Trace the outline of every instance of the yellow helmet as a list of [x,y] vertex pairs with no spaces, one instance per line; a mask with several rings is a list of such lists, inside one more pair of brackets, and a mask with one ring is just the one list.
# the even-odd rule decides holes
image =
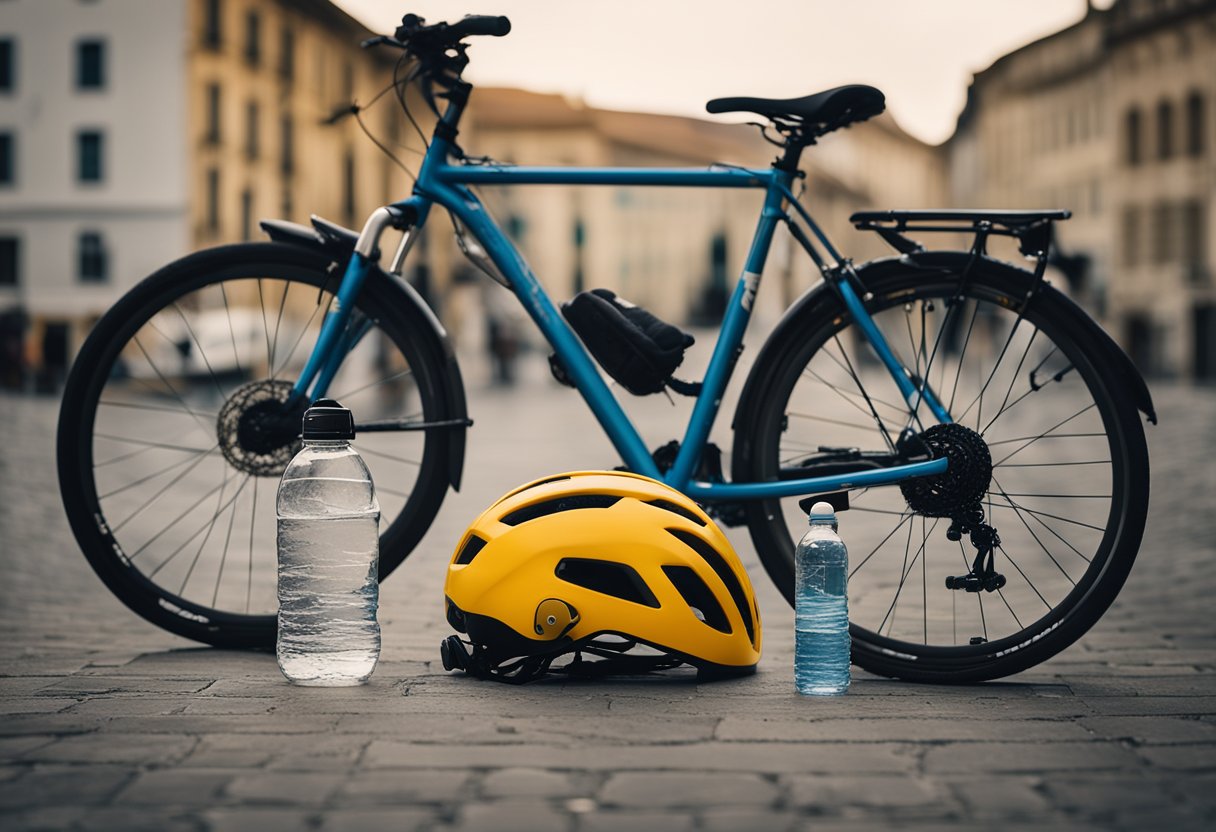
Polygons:
[[573,661],[551,671],[583,675],[644,672],[688,663],[704,678],[752,673],[760,657],[761,626],[752,586],[740,561],[723,533],[691,499],[658,481],[624,472],[574,472],[534,481],[504,496],[477,518],[456,547],[445,581],[447,621],[469,636],[471,649],[457,636],[447,638],[441,648],[445,670],[461,669],[483,678],[523,683],[550,671],[553,660],[574,652]]

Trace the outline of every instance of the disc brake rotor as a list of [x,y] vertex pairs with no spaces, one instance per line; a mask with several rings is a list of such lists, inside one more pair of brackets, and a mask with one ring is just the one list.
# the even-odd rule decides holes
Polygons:
[[217,438],[223,454],[232,466],[248,474],[263,477],[279,477],[301,446],[299,436],[303,407],[288,409],[287,405],[293,390],[292,384],[284,380],[260,380],[247,383],[238,388],[222,407],[217,418]]

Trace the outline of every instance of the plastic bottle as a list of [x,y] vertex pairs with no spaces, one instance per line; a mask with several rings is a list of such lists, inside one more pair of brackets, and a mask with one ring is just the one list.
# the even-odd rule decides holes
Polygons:
[[795,683],[798,693],[806,695],[833,695],[846,693],[850,680],[850,639],[848,627],[847,589],[848,567],[846,547],[837,533],[837,520],[831,504],[817,501],[809,513],[810,529],[798,544],[795,554],[796,585],[795,610]]
[[294,684],[317,686],[346,686],[366,683],[378,660],[382,638],[377,620],[378,584],[379,507],[368,467],[349,443],[354,436],[352,413],[333,400],[321,399],[305,412],[302,433],[303,447],[283,472],[277,496],[278,595],[279,599],[277,658],[282,673]]

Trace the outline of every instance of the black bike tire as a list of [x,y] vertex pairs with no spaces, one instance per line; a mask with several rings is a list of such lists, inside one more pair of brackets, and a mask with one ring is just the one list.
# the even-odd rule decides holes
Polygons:
[[[64,388],[57,434],[57,454],[61,495],[69,522],[81,550],[100,579],[127,607],[150,622],[177,635],[222,648],[268,648],[274,646],[277,624],[276,615],[244,615],[211,609],[163,589],[129,564],[109,531],[99,503],[92,474],[92,434],[99,398],[110,366],[132,332],[174,298],[221,281],[260,277],[297,281],[334,290],[342,272],[330,268],[332,261],[328,256],[297,246],[261,242],[218,247],[193,254],[167,265],[132,288],[98,321],[79,351]],[[406,352],[424,405],[424,419],[445,418],[440,386],[446,367],[443,355],[418,334],[426,331],[426,323],[413,311],[394,303],[395,296],[381,281],[370,279],[355,303]],[[427,431],[421,465],[413,493],[380,538],[379,578],[383,581],[410,553],[428,529],[447,493],[448,446],[443,431]]]
[[[1037,665],[1073,644],[1101,618],[1125,583],[1138,551],[1147,515],[1149,491],[1149,464],[1144,432],[1135,401],[1111,366],[1102,359],[1105,354],[1076,315],[1082,314],[1050,285],[1043,285],[1034,299],[1034,314],[1058,331],[1068,333],[1085,365],[1083,375],[1101,387],[1091,391],[1101,406],[1126,471],[1119,488],[1119,524],[1113,544],[1105,546],[1098,572],[1089,567],[1081,583],[1045,618],[1056,617],[1040,631],[1007,637],[966,651],[936,648],[897,650],[864,628],[851,623],[853,663],[877,675],[931,683],[968,683],[1005,677]],[[739,403],[735,441],[733,475],[736,482],[770,479],[772,461],[759,458],[785,410],[777,394],[790,373],[802,371],[814,353],[807,344],[821,344],[829,333],[841,331],[850,321],[834,294],[823,302],[804,306],[797,326],[782,329],[781,341],[766,345],[747,387],[755,393]],[[763,566],[789,602],[793,602],[793,544],[777,501],[754,501],[747,504],[748,529]],[[924,271],[891,258],[861,267],[859,276],[874,298],[870,308],[885,308],[906,302],[911,291],[949,290],[959,284],[960,275]],[[981,290],[1015,308],[1033,285],[1033,275],[1011,265],[983,257],[967,277],[969,292]]]

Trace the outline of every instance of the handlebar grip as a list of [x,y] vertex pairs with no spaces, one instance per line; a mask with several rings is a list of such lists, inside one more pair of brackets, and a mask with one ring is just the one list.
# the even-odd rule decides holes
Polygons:
[[449,26],[449,32],[457,37],[474,36],[488,36],[501,37],[507,35],[511,30],[511,24],[507,16],[475,15],[466,15],[463,19]]

